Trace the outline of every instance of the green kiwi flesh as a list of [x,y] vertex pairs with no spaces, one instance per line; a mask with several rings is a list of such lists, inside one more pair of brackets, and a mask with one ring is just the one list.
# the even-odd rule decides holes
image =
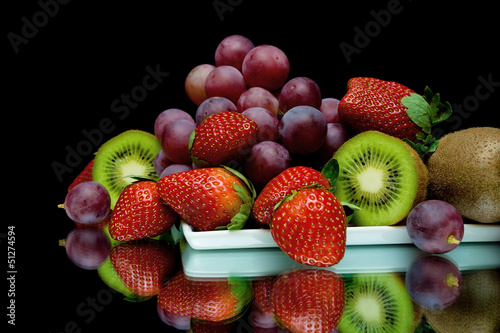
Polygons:
[[112,138],[103,144],[98,151],[95,157],[92,176],[93,180],[105,186],[109,193],[111,198],[111,209],[113,209],[119,196],[124,188],[136,181],[137,177],[158,181],[158,176],[154,167],[154,160],[156,156],[161,149],[161,146],[155,136],[149,133],[137,130],[128,130]]
[[344,312],[337,328],[341,332],[368,332],[375,333],[379,332],[392,333],[411,333],[413,329],[413,305],[402,281],[393,273],[365,273],[352,275],[352,278],[346,278],[346,303]]
[[418,181],[418,175],[415,163],[411,153],[403,141],[377,131],[369,131],[357,135],[343,144],[335,154],[333,158],[338,160],[340,172],[335,187],[334,193],[340,201],[351,203],[361,208],[355,211],[350,222],[354,224],[366,226],[378,226],[395,224],[403,219],[411,209],[417,193]]

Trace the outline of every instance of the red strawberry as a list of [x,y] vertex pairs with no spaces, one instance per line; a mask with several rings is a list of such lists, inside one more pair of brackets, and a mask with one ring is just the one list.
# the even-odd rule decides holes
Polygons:
[[430,135],[432,126],[444,120],[451,115],[451,105],[447,103],[439,103],[439,94],[434,95],[427,86],[424,92],[424,96],[419,95],[409,88],[396,82],[364,77],[355,77],[348,81],[348,92],[339,103],[338,110],[339,119],[341,123],[357,132],[376,130],[392,136],[411,141],[420,140],[430,147],[419,146],[419,151],[433,151],[437,146],[437,141]]
[[123,190],[119,197],[111,216],[109,231],[112,238],[119,241],[127,241],[152,237],[167,232],[174,224],[178,216],[176,212],[164,203],[157,192],[156,183],[152,181],[140,181],[129,186]]
[[175,252],[173,247],[169,244],[158,241],[150,240],[143,240],[119,244],[111,249],[110,256],[111,263],[115,269],[117,274],[126,287],[135,294],[141,296],[145,297],[157,295],[160,291],[165,281],[173,272],[175,268]]
[[323,188],[308,187],[295,192],[281,202],[274,212],[271,225],[271,235],[279,247],[293,259],[300,263],[310,265],[322,267],[331,266],[338,263],[344,256],[346,244],[346,216],[342,204],[331,192]]
[[339,322],[345,306],[345,288],[342,277],[330,271],[319,269],[296,269],[279,276],[273,286],[271,298],[275,315],[278,321],[292,332],[300,333],[303,332],[332,332]]
[[270,316],[274,316],[274,312],[271,301],[271,293],[273,284],[276,280],[276,276],[272,276],[262,279],[254,280],[252,284],[254,299],[255,302],[264,314]]
[[253,207],[253,215],[256,220],[261,226],[265,226],[271,223],[272,216],[275,205],[287,196],[291,194],[293,190],[297,190],[306,186],[317,184],[326,188],[330,188],[330,183],[324,175],[318,171],[308,167],[302,166],[295,167],[292,167],[285,170],[277,176],[272,179],[263,189],[257,198]]
[[187,278],[182,270],[166,283],[158,296],[158,304],[164,310],[179,315],[186,316],[196,319],[216,322],[226,320],[234,317],[239,314],[252,299],[252,289],[249,281],[242,279],[212,280],[191,280]]
[[219,229],[241,229],[250,215],[255,195],[254,187],[243,176],[235,171],[225,167],[215,167],[211,168],[196,169],[174,174],[161,178],[157,185],[158,192],[163,200],[171,207],[189,224],[200,231]]
[[68,191],[69,191],[74,187],[79,184],[88,181],[92,181],[92,170],[94,162],[93,158],[86,166],[82,172],[76,177],[70,185],[69,184]]
[[226,111],[209,116],[194,130],[191,136],[189,147],[192,159],[197,166],[201,167],[225,165],[231,162],[241,162],[251,152],[251,148],[257,141],[258,128],[255,122],[242,114],[235,112]]

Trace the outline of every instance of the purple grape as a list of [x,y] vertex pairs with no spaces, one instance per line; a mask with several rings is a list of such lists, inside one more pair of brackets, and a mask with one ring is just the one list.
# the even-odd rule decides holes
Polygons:
[[110,212],[110,196],[106,188],[99,183],[91,181],[78,184],[67,193],[64,204],[65,211],[70,219],[76,222],[84,224],[92,224],[97,223],[104,219]]
[[260,107],[253,107],[245,110],[241,113],[246,116],[257,124],[258,130],[258,142],[267,141],[277,141],[279,137],[279,130],[278,132],[279,121],[275,114],[268,110],[264,108]]
[[173,174],[190,170],[192,170],[192,164],[172,164],[168,166],[167,166],[160,175],[160,178]]
[[225,97],[235,104],[236,104],[241,94],[246,90],[247,86],[242,73],[236,68],[231,66],[223,65],[224,66],[217,67],[211,72],[208,75],[205,82],[205,90],[207,97]]
[[339,148],[339,147],[349,139],[348,131],[339,123],[327,123],[327,133],[325,141],[321,147],[317,151],[318,156],[321,163],[325,163],[331,159],[333,155]]
[[163,151],[164,150],[160,150],[155,157],[154,162],[154,167],[157,174],[160,175],[163,171],[165,168],[174,163],[168,159]]
[[157,309],[158,315],[162,322],[178,330],[186,331],[190,329],[191,323],[191,318],[187,316],[180,315],[169,312],[161,308],[161,307],[157,301]]
[[448,252],[456,248],[462,239],[464,234],[464,225],[462,217],[454,206],[446,202],[439,200],[428,200],[422,202],[413,208],[407,217],[406,226],[409,237],[414,244],[420,249],[429,253],[439,254]]
[[338,106],[340,102],[340,100],[333,98],[323,98],[322,101],[320,109],[319,109],[323,114],[328,123],[339,123],[338,110]]
[[237,108],[236,108],[235,104],[228,99],[223,97],[212,97],[208,98],[200,104],[196,112],[195,118],[197,123],[195,124],[200,125],[202,121],[211,115],[221,112],[229,111],[233,112],[237,112]]
[[183,164],[192,162],[189,151],[189,141],[191,133],[196,129],[196,125],[194,122],[187,120],[181,119],[173,122],[166,127],[162,135],[162,149],[164,152],[167,159],[175,163],[179,163]]
[[311,79],[306,77],[297,77],[288,81],[282,88],[279,97],[280,109],[282,112],[286,112],[293,107],[303,105],[311,106],[317,109],[321,108],[322,99],[319,86]]
[[108,256],[110,249],[110,241],[107,235],[102,230],[94,228],[88,228],[84,229],[73,229],[68,235],[64,243],[68,258],[76,265],[81,268],[89,270],[97,269],[104,261]]
[[190,114],[182,110],[174,108],[170,108],[160,113],[157,117],[155,121],[154,128],[155,135],[160,143],[162,142],[162,135],[164,130],[168,125],[177,120],[183,119],[194,122],[194,120]]
[[307,155],[319,149],[326,139],[327,131],[327,123],[322,113],[315,108],[308,106],[297,106],[287,111],[282,118],[279,125],[279,135],[285,147],[292,153],[300,155]]
[[427,255],[418,258],[412,263],[406,275],[405,282],[406,288],[412,300],[423,308],[435,310],[441,310],[453,304],[461,293],[462,285],[462,277],[458,268],[449,260],[443,257],[431,255]]
[[287,149],[279,143],[272,141],[264,141],[253,145],[250,156],[248,157],[243,166],[248,179],[254,184],[256,188],[261,189],[273,178],[283,171],[291,166],[291,158]]
[[215,60],[216,66],[228,65],[232,66],[241,71],[244,58],[249,51],[254,48],[254,44],[248,38],[241,35],[232,35],[223,39],[219,44],[216,49],[215,54]]
[[198,106],[207,98],[205,90],[205,82],[208,74],[216,67],[210,64],[201,64],[192,69],[188,75],[185,80],[185,91],[188,96],[190,100]]
[[287,57],[285,53],[277,47],[270,45],[259,45],[250,50],[245,57],[242,67],[242,73],[247,84],[251,87],[261,87],[271,91],[282,87],[288,77],[290,69],[290,65]]
[[279,110],[279,102],[277,98],[269,91],[263,88],[259,87],[253,87],[248,89],[240,95],[240,97],[237,103],[237,108],[240,113],[251,107],[261,107],[266,109],[270,111],[275,115],[277,115]]

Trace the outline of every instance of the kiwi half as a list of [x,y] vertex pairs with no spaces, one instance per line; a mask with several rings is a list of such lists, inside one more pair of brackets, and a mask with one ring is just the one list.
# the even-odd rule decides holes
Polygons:
[[137,177],[149,179],[157,182],[158,176],[154,167],[154,159],[162,147],[154,135],[138,130],[128,130],[112,138],[103,144],[99,149],[95,157],[92,176],[93,180],[104,185],[110,194],[111,202],[111,209],[113,209],[119,196],[124,188],[136,181]]
[[345,278],[346,288],[346,300],[345,309],[337,328],[339,332],[368,332],[375,333],[379,332],[392,333],[411,333],[413,330],[413,306],[410,298],[401,279],[393,273],[364,273],[362,274],[355,274],[350,278]]
[[335,186],[334,193],[340,201],[351,203],[359,207],[353,214],[351,222],[358,225],[373,226],[392,225],[404,219],[414,205],[425,199],[428,180],[426,167],[416,152],[409,146],[399,139],[376,131],[369,131],[357,135],[342,145],[333,157],[338,160],[340,172]]

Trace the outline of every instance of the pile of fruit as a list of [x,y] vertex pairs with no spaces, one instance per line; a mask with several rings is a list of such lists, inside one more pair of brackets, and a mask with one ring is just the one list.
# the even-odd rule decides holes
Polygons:
[[[168,236],[170,229],[181,219],[200,232],[222,229],[268,228],[278,246],[292,258],[302,264],[322,267],[335,265],[342,259],[346,250],[346,231],[352,226],[382,226],[406,223],[409,236],[417,247],[431,253],[445,253],[458,246],[464,235],[464,221],[494,223],[500,221],[500,129],[488,127],[467,129],[448,134],[438,142],[431,135],[431,128],[451,115],[451,106],[426,87],[423,96],[398,83],[363,77],[352,78],[347,84],[347,92],[341,100],[323,97],[317,84],[308,77],[289,78],[290,66],[286,53],[272,45],[255,45],[244,36],[233,35],[224,39],[215,50],[215,65],[203,64],[197,66],[186,76],[185,91],[196,106],[195,114],[173,108],[160,112],[154,124],[154,134],[138,130],[123,132],[103,144],[86,167],[70,186],[63,206],[68,216],[80,227],[105,230],[104,240],[97,237],[69,235],[65,242],[69,257],[82,268],[98,268],[118,290],[131,290],[135,296],[148,297],[161,293],[163,283],[173,271],[174,263],[162,259],[171,248],[159,241]],[[155,267],[153,274],[138,282],[126,268],[136,262],[136,269]],[[96,255],[83,258],[76,251],[84,242],[96,244]],[[184,284],[181,275],[175,283]]]

